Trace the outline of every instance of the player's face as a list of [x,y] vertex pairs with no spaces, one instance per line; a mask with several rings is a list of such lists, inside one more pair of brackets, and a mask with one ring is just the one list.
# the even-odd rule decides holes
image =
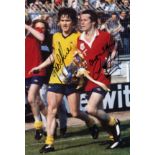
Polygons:
[[66,15],[62,15],[59,22],[60,27],[62,31],[62,32],[69,33],[70,33],[71,30],[72,32],[73,27],[73,23],[71,19],[71,18]]
[[44,33],[45,31],[45,27],[44,23],[40,22],[39,22],[35,24],[35,28],[41,28]]
[[81,14],[80,18],[80,22],[81,30],[84,31],[88,31],[92,29],[93,26],[94,28],[94,22],[91,21],[90,16],[89,14]]

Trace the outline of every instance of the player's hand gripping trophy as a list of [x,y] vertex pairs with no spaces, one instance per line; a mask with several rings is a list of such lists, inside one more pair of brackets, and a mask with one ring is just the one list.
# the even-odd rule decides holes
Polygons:
[[95,80],[89,75],[89,71],[87,71],[87,65],[85,60],[84,59],[83,55],[80,51],[76,51],[74,55],[74,58],[71,64],[63,69],[63,75],[60,76],[61,80],[65,83],[79,82],[78,83],[77,89],[81,88],[83,86],[84,82],[84,77],[85,77],[89,80],[103,88],[106,91],[110,91],[110,90],[105,84]]

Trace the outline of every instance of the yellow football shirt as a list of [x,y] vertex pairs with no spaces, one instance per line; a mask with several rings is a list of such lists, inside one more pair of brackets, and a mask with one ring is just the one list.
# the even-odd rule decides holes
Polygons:
[[49,82],[51,84],[68,84],[65,81],[65,74],[67,74],[66,70],[67,66],[69,66],[73,60],[73,58],[74,54],[77,49],[77,40],[80,34],[79,32],[74,32],[69,35],[70,36],[65,37],[61,34],[63,33],[57,32],[59,33],[55,33],[53,37],[53,52],[54,60],[53,69]]

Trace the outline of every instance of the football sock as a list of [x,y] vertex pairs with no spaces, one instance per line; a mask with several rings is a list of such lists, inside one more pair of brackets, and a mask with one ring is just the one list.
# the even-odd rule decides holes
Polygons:
[[41,129],[43,125],[42,121],[35,121],[34,124],[34,128],[37,129]]
[[47,136],[45,142],[45,144],[52,145],[54,144],[54,137],[52,136]]
[[45,116],[41,113],[40,112],[41,116],[41,117],[43,124],[44,129],[46,129],[47,120]]
[[116,121],[114,117],[110,116],[110,118],[108,124],[110,126],[114,126],[116,123]]
[[111,134],[109,134],[109,140],[114,141],[114,136]]
[[93,119],[85,112],[84,111],[80,111],[80,113],[78,117],[80,119],[84,121],[85,121],[86,125],[89,127],[94,125],[95,123]]
[[101,118],[101,119],[104,124],[108,124],[108,123],[110,120],[110,116],[106,113],[104,113]]
[[35,117],[34,115],[34,120],[37,121],[41,121],[41,119],[40,115],[36,115]]

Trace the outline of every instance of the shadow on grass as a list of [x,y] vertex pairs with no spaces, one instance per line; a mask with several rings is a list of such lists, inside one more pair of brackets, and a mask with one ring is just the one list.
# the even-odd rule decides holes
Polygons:
[[89,145],[98,144],[102,142],[101,140],[96,141],[96,140],[92,142],[90,142],[79,144],[67,146],[65,148],[57,149],[54,151],[59,151],[71,149],[76,148],[87,146]]
[[[77,135],[84,136],[84,135],[88,135],[89,133],[89,129],[87,128],[83,128],[85,129],[81,129],[78,131],[68,131],[64,137],[63,137],[59,135],[56,137],[59,138],[66,138],[73,137],[77,137]],[[57,133],[58,134],[58,130]]]
[[[91,137],[89,129],[87,127],[83,129],[81,129],[78,131],[68,131],[64,137],[62,137],[58,135],[57,138],[65,138],[74,137],[78,135],[82,136],[85,135],[90,135]],[[122,124],[121,125],[120,127],[122,132],[128,129],[130,129],[130,124],[131,123],[127,122]],[[100,133],[105,132],[106,134],[106,131],[101,128],[103,127],[99,127],[99,130],[100,132],[99,135]],[[57,132],[58,134],[58,131]]]
[[[111,143],[109,142],[111,141],[106,140],[104,141],[100,140],[96,140],[94,141],[93,141],[85,143],[73,145],[67,146],[65,148],[57,149],[54,151],[59,151],[71,149],[76,148],[82,147],[90,145],[97,144],[103,146],[107,149],[108,149]],[[130,137],[129,136],[127,137],[123,137],[121,142],[120,143],[115,149],[126,148],[126,147],[130,147]]]
[[125,136],[127,137],[123,137],[122,140],[122,141],[119,147],[122,148],[131,146],[130,145],[130,136]]
[[[73,148],[85,146],[95,144],[97,144],[105,146],[105,148],[109,148],[109,146],[111,143],[111,141],[107,140],[96,140],[94,141],[93,141],[83,144],[69,146],[61,149],[56,150],[56,151],[65,150]],[[126,136],[122,136],[121,138],[121,141],[119,145],[116,149],[119,148],[117,149],[121,148],[125,148],[130,147],[130,135]],[[85,129],[83,129],[79,131],[74,132],[70,132],[66,134],[68,135],[65,137],[73,137],[78,135],[82,136],[83,135],[87,135],[89,132],[87,128]],[[121,131],[124,131],[130,128],[130,125],[128,121],[127,123],[121,124]],[[100,128],[100,132],[103,132],[101,131],[102,129]]]
[[[78,135],[82,136],[86,136],[87,135],[91,137],[89,130],[87,127],[83,127],[83,129],[78,129],[80,130],[76,129],[78,131],[67,131],[66,135],[63,137],[59,135],[59,130],[57,130],[57,137],[55,138],[59,139],[62,138],[77,137]],[[130,129],[130,123],[128,122],[124,122],[126,123],[121,124],[121,130],[122,132],[127,130]],[[107,133],[100,127],[99,126],[100,133],[99,134],[103,133]],[[128,141],[129,138],[126,140],[126,138],[124,139],[123,137],[124,140],[123,141]],[[34,131],[34,129],[30,130],[28,131]],[[77,128],[79,128],[78,126]]]
[[124,131],[130,128],[130,121],[128,121],[128,122],[124,124],[120,124],[121,131]]
[[[130,147],[130,136],[125,136],[127,137],[121,137],[121,139],[120,143],[117,148],[121,148]],[[106,141],[102,141],[99,145],[105,145],[106,146],[107,144],[107,148],[109,148],[109,144],[112,142],[109,140],[104,140]]]

